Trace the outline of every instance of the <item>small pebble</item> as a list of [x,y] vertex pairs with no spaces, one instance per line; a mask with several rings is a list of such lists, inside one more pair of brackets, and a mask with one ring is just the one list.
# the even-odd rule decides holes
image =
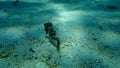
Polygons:
[[9,54],[8,52],[2,51],[0,54],[0,58],[6,58],[10,55]]
[[34,53],[35,51],[31,48],[30,47],[29,51]]
[[98,39],[94,37],[93,40],[97,40]]

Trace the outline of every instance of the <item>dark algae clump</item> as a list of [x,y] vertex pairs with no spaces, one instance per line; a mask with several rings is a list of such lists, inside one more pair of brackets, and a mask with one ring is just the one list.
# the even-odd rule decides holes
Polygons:
[[56,36],[56,32],[53,27],[53,24],[50,22],[46,22],[48,23],[44,23],[44,28],[46,29],[44,29],[46,33],[51,39],[51,40],[55,40],[57,42],[56,47],[58,51],[59,49],[60,41],[58,37]]
[[112,5],[108,6],[107,7],[107,8],[113,10],[117,9],[117,7],[115,6],[110,6]]
[[12,4],[12,5],[17,6],[19,2],[19,0],[15,0]]

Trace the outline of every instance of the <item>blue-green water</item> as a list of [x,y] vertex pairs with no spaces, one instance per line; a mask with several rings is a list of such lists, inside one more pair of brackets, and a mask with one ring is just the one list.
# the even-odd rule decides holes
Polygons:
[[[0,3],[0,68],[120,68],[120,15],[120,1],[118,0],[33,0],[1,0]],[[53,26],[52,27],[56,33],[56,36],[51,38],[48,33],[46,35],[44,24],[48,22],[52,22]],[[58,51],[57,45],[57,40],[53,39],[57,37],[57,39],[58,37],[60,42],[59,49]],[[51,33],[51,26],[49,30]]]

